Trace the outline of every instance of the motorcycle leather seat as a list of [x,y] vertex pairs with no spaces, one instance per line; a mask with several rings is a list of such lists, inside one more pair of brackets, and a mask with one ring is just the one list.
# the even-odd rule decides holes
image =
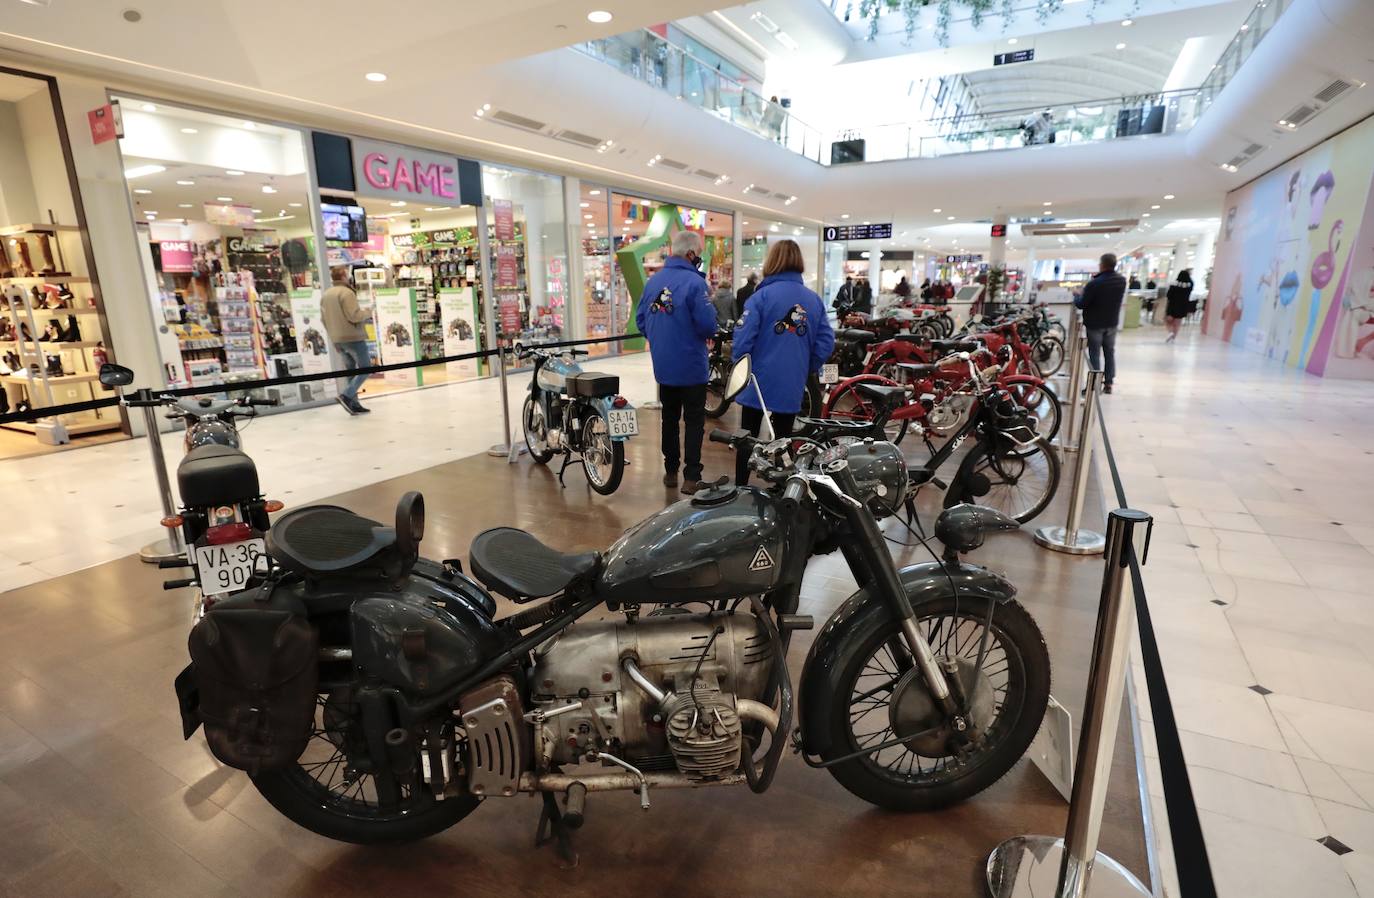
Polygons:
[[338,574],[366,566],[394,548],[397,534],[394,529],[337,506],[319,505],[296,509],[280,517],[266,535],[267,551],[285,570],[308,576]]
[[900,386],[890,386],[865,382],[855,384],[855,389],[862,395],[882,405],[889,406],[897,406],[903,402],[907,394],[907,390]]
[[619,379],[617,375],[606,374],[597,372],[580,372],[567,376],[567,390],[572,395],[587,397],[600,397],[614,395],[619,392]]
[[878,335],[871,331],[855,328],[841,328],[835,335],[837,339],[853,343],[864,345],[873,343],[878,340]]
[[256,467],[252,459],[239,449],[215,444],[196,447],[189,451],[178,465],[177,474],[179,492],[183,505],[200,507],[230,504],[255,498],[261,493]]
[[931,346],[934,351],[940,353],[969,352],[977,351],[981,347],[975,338],[970,337],[958,340],[931,340]]
[[499,527],[486,530],[476,536],[470,546],[470,567],[474,575],[491,590],[516,602],[522,602],[553,595],[564,590],[576,580],[589,574],[597,567],[600,557],[598,552],[563,553],[548,546],[526,531],[508,527]]
[[893,339],[900,342],[923,345],[929,342],[928,338],[921,334],[917,333],[902,333],[894,335]]
[[938,366],[933,364],[917,363],[897,363],[895,367],[908,377],[923,378],[931,376],[938,370]]

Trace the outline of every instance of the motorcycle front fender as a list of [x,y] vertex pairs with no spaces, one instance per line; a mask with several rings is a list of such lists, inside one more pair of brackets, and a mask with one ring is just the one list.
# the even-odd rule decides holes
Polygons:
[[[609,412],[613,408],[612,401],[613,397],[594,397],[585,401],[601,416],[609,422]],[[612,436],[611,439],[616,442],[625,442],[631,439],[627,436]],[[633,410],[635,407],[627,401],[625,405],[618,407],[622,410],[627,409]]]
[[[847,699],[840,695],[842,672],[838,669],[839,648],[858,621],[874,614],[889,617],[894,613],[888,604],[865,588],[861,588],[849,597],[831,616],[818,633],[803,667],[798,695],[798,704],[803,751],[809,755],[821,755],[829,748],[830,734],[823,729],[824,714],[819,713],[825,703]],[[911,604],[919,614],[922,604],[950,596],[987,599],[1000,604],[1011,600],[1016,594],[1016,587],[1001,575],[980,566],[963,563],[948,567],[935,561],[901,568],[899,576]]]

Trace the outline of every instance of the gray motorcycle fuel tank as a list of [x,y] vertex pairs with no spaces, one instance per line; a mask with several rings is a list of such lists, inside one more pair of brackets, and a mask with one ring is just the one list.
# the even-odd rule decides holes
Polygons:
[[607,552],[597,586],[597,594],[614,606],[627,603],[670,603],[679,601],[733,598],[770,591],[779,581],[788,527],[771,497],[757,489],[711,488],[688,500],[680,501],[643,521],[620,538]]

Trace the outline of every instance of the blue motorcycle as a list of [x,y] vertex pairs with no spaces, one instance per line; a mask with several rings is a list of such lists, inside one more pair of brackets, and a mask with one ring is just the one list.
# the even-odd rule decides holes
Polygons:
[[517,354],[522,360],[534,359],[534,368],[529,396],[524,403],[521,417],[526,445],[533,460],[545,465],[558,453],[565,457],[557,477],[562,484],[564,472],[575,456],[579,457],[589,484],[597,493],[608,495],[616,491],[624,475],[624,441],[638,433],[636,409],[619,393],[619,378],[615,375],[584,371],[574,358],[588,354],[580,350],[552,351],[535,346],[517,348]]

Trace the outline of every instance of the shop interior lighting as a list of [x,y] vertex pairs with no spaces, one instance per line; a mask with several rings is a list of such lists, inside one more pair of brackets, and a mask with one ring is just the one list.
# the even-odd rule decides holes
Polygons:
[[148,175],[160,173],[166,170],[165,166],[153,164],[132,167],[124,170],[124,175],[126,179],[132,179]]
[[850,216],[849,214],[841,214],[840,218],[843,220],[847,220],[851,217]]
[[1121,25],[1124,27],[1129,27],[1133,25],[1133,20],[1129,18],[1121,20]]
[[631,219],[625,219],[623,223],[627,225],[632,224],[633,220]]
[[1007,40],[1008,45],[1016,45],[1019,39],[1014,37]]
[[594,196],[599,196],[602,192],[598,189],[593,189],[589,191],[589,195]]
[[1044,201],[1046,202],[1042,202],[1042,206],[1048,207],[1053,205],[1053,201]]
[[[287,205],[294,208],[300,208],[303,204],[299,202],[292,202]],[[435,211],[433,210],[427,209],[426,211]]]
[[1142,217],[1150,217],[1152,213],[1147,212],[1143,213],[1142,212]]
[[604,24],[612,21],[613,15],[609,11],[601,10],[593,10],[588,13],[586,17],[588,21],[594,24]]
[[224,174],[231,176],[240,176],[246,173],[240,170],[226,170]]
[[194,186],[195,182],[194,180],[184,179],[176,180],[176,184],[180,186]]
[[229,196],[220,196],[215,198],[219,202],[225,203],[232,202],[233,198]]
[[779,231],[779,226],[775,223],[770,225],[770,231],[775,232]]
[[244,120],[242,123],[242,128],[249,130],[255,130],[257,125],[253,122]]
[[147,188],[137,188],[133,190],[133,193],[143,195],[147,195],[152,193],[153,191]]
[[184,127],[180,129],[181,133],[190,135],[198,133],[198,129],[193,128],[189,127]]
[[194,207],[194,204],[188,203],[181,203],[177,205],[180,208],[185,208],[189,209]]
[[1116,44],[1115,49],[1119,51],[1126,49],[1126,45],[1123,41]]
[[1153,204],[1151,207],[1152,210],[1157,210],[1161,208],[1162,207],[1158,204]]
[[405,201],[401,201],[392,201],[389,205],[393,207],[403,207],[407,205]]
[[387,81],[387,75],[380,72],[370,72],[365,74],[365,79],[371,82],[379,83]]
[[942,208],[935,208],[931,210],[933,213],[938,214],[942,212]]
[[475,117],[480,118],[486,113],[482,108],[478,108],[474,114]]
[[1168,194],[1163,196],[1164,201],[1165,200],[1173,200],[1176,196],[1172,194]]
[[155,113],[157,110],[156,104],[148,103],[143,103],[141,107],[142,111],[151,113]]
[[948,222],[949,221],[954,221],[956,217],[951,215],[947,217]]
[[[589,208],[591,204],[588,202],[580,202],[579,204],[580,208]],[[429,211],[428,209],[425,211]]]
[[263,210],[259,208],[255,208],[251,210],[255,214],[262,214]]
[[790,51],[794,51],[798,50],[800,46],[797,41],[785,32],[781,30],[774,34],[775,39]]
[[263,185],[261,189],[262,193],[267,194],[273,194],[277,193],[277,189],[270,185]]
[[755,12],[749,18],[762,28],[762,29],[771,34],[776,34],[779,30],[779,26],[770,18],[762,12]]

